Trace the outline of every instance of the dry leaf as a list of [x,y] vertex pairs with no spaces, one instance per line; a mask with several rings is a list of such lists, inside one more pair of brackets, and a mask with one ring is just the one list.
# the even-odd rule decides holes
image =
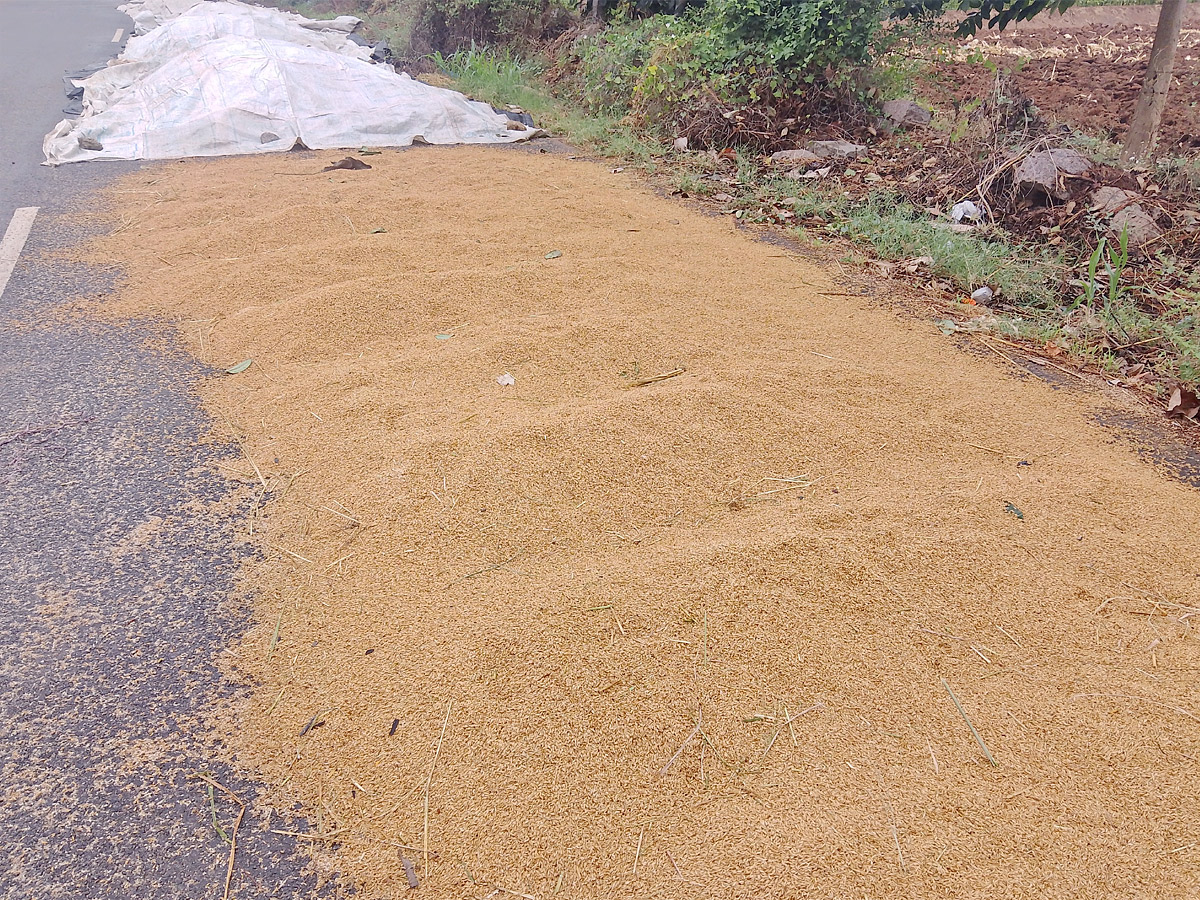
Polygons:
[[903,264],[904,270],[910,274],[916,274],[924,267],[931,266],[934,262],[933,258],[928,256],[922,256],[909,259]]
[[1167,414],[1173,417],[1182,417],[1195,420],[1200,411],[1200,397],[1194,389],[1188,388],[1181,384],[1177,384],[1172,390],[1167,405]]

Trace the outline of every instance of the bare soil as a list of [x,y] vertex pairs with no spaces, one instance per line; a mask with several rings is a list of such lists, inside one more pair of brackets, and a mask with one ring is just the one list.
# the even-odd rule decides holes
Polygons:
[[210,410],[234,424],[248,460],[232,477],[267,496],[252,529],[263,555],[243,572],[259,623],[236,651],[236,667],[255,689],[227,731],[242,760],[311,816],[327,859],[370,898],[406,895],[408,862],[430,897],[624,897],[1191,898],[1200,893],[1200,700],[1196,693],[1199,494],[1156,471],[1094,421],[1108,410],[1097,394],[1020,378],[993,354],[964,354],[934,328],[846,295],[826,274],[788,250],[740,237],[729,223],[655,196],[628,175],[531,149],[423,148],[368,157],[371,171],[310,175],[337,154],[172,163],[141,171],[114,193],[125,223],[96,249],[129,273],[113,315],[168,316],[199,357],[221,368],[252,358],[244,373],[213,377],[201,391]]
[[[1012,73],[1020,90],[1032,101],[1043,118],[1118,142],[1124,138],[1141,84],[1157,21],[1158,7],[1100,7],[1070,10],[1065,16],[1043,15],[1001,33],[986,32],[960,45],[954,59],[938,61],[923,86],[929,99],[940,105],[969,103],[989,95],[997,68]],[[1188,10],[1175,64],[1175,76],[1160,135],[1161,151],[1189,153],[1200,145],[1200,9]]]

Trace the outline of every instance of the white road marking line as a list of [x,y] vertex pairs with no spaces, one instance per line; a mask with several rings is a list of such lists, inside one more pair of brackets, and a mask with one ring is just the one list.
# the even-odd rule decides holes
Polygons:
[[124,29],[118,28],[114,34],[111,43],[120,43],[124,35]]
[[20,255],[24,247],[39,207],[26,207],[16,209],[2,240],[0,240],[0,297],[2,297]]

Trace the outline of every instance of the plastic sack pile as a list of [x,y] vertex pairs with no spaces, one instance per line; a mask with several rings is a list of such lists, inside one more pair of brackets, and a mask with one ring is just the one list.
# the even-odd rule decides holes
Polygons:
[[360,22],[349,15],[325,22],[229,0],[146,0],[121,7],[135,22],[135,32],[120,57],[95,74],[75,84],[83,88],[83,115],[60,122],[43,141],[47,165],[98,159],[166,159],[288,151],[298,144],[313,150],[367,146],[408,146],[415,141],[435,144],[516,142],[540,133],[454,91],[432,87],[370,60],[371,51],[348,37]]

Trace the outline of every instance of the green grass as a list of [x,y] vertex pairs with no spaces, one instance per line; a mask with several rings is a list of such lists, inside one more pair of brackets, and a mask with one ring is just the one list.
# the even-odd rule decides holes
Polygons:
[[[822,218],[826,224],[796,230],[801,237],[828,236],[845,238],[886,261],[930,257],[929,271],[966,294],[983,285],[993,287],[1009,304],[1038,311],[1053,308],[1056,289],[1065,267],[1058,257],[1003,239],[1000,235],[982,236],[941,228],[923,211],[882,191],[862,200],[853,200],[819,182],[799,182],[744,167],[745,156],[739,164],[737,188],[722,188],[741,195],[730,204],[740,211],[743,221],[756,222],[770,219],[772,209],[789,209],[800,219]],[[714,193],[713,182],[703,180],[697,172],[684,171],[674,176],[675,189],[700,196]]]
[[[747,156],[740,157],[734,186],[706,178],[713,166],[705,156],[694,156],[671,176],[674,188],[696,197],[728,192],[736,197],[727,203],[744,222],[768,222],[779,208],[792,211],[798,219],[824,220],[792,230],[799,239],[820,242],[831,236],[847,239],[870,256],[887,261],[929,257],[928,272],[965,294],[985,284],[997,291],[1005,313],[989,317],[979,326],[1043,346],[1053,344],[1111,376],[1126,374],[1119,351],[1134,345],[1149,372],[1162,380],[1200,383],[1200,273],[1191,274],[1166,255],[1154,261],[1155,270],[1184,279],[1185,286],[1168,294],[1156,293],[1126,277],[1115,292],[1108,291],[1106,266],[1114,261],[1113,248],[1094,273],[1100,287],[1089,303],[1085,298],[1089,253],[1077,260],[1005,238],[1001,232],[983,236],[940,228],[925,212],[882,192],[863,200],[853,200],[821,182],[809,183],[776,177],[753,166]],[[857,263],[866,261],[860,253],[849,253],[848,260]]]
[[558,104],[548,93],[535,86],[541,73],[540,67],[534,62],[518,58],[509,51],[473,48],[446,55],[435,53],[429,57],[439,71],[453,79],[456,88],[478,100],[497,106],[517,105],[534,116],[557,113]]
[[537,126],[587,149],[651,166],[655,156],[664,152],[661,144],[636,133],[614,116],[577,110],[555,97],[540,79],[541,67],[536,62],[519,58],[508,51],[472,48],[447,55],[433,54],[431,59],[438,69],[452,80],[454,88],[472,98],[498,107],[517,106],[532,116]]
[[1044,308],[1052,302],[1061,265],[1054,258],[1000,238],[990,239],[939,227],[923,212],[883,194],[875,194],[866,203],[852,204],[836,229],[852,240],[869,245],[878,255],[886,259],[900,259],[923,256],[931,258],[930,269],[935,275],[947,279],[965,293],[985,284],[998,291],[1008,303],[1021,307]]

